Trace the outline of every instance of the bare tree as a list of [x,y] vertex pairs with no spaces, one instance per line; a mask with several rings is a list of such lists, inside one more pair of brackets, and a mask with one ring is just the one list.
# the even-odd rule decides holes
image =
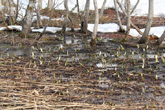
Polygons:
[[64,6],[66,10],[66,17],[64,19],[63,28],[62,29],[62,33],[65,33],[66,31],[66,25],[68,20],[70,20],[71,24],[71,31],[74,31],[73,25],[73,21],[69,13],[68,2],[68,0],[64,0]]
[[125,35],[125,38],[122,40],[127,41],[130,31],[130,26],[131,16],[130,9],[131,3],[130,5],[130,0],[126,0],[127,4],[126,8],[127,10],[127,27]]
[[90,4],[90,0],[86,0],[86,3],[84,11],[84,19],[81,24],[81,30],[83,33],[87,33],[88,21],[89,12]]
[[157,40],[156,45],[160,45],[163,41],[165,38],[165,29],[164,31],[160,38]]
[[137,1],[131,12],[131,14],[134,12],[136,8],[140,1],[141,0],[137,0]]
[[[131,26],[135,28],[140,35],[144,34],[143,33],[131,20],[130,22]],[[127,14],[121,3],[117,0],[117,2],[120,8],[124,14],[125,15],[124,20],[126,16],[127,18]],[[136,7],[138,3],[138,1],[135,6]],[[134,11],[131,11],[131,15],[133,12]],[[136,9],[134,8],[133,8],[134,10]],[[125,1],[125,3],[126,3],[126,2]],[[126,8],[126,7],[125,6],[125,8]]]
[[119,32],[125,32],[124,28],[123,28],[121,20],[119,14],[116,0],[114,0],[115,10],[118,23],[119,27],[120,27]]
[[3,0],[4,6],[4,13],[9,13],[9,4],[8,0]]
[[[16,18],[17,20],[19,9],[19,0],[17,0],[16,13]],[[15,21],[16,21],[16,20],[15,19]]]
[[99,18],[100,17],[101,20],[103,16],[103,10],[104,12],[105,5],[107,1],[108,0],[104,0],[104,1],[101,8],[100,14]]
[[78,15],[80,19],[81,22],[82,20],[80,13],[79,2],[79,1],[80,0],[76,0],[77,4],[77,9]]
[[42,4],[41,5],[40,2],[42,3],[42,1],[43,0],[38,0],[38,5],[36,9],[37,19],[37,28],[42,28],[43,26],[41,19],[40,15],[41,17],[40,12],[40,11],[42,7]]
[[38,6],[41,11],[42,8],[42,1],[44,0],[38,0]]
[[94,5],[95,9],[95,23],[92,35],[92,38],[90,44],[92,46],[96,46],[96,36],[98,27],[99,19],[99,14],[98,7],[97,0],[93,0]]
[[138,43],[141,44],[143,44],[147,42],[149,33],[152,23],[153,19],[154,7],[154,0],[149,0],[149,12],[147,24],[144,32],[141,38]]
[[48,9],[51,10],[53,6],[53,0],[48,0]]
[[27,7],[25,18],[23,21],[22,30],[22,34],[21,32],[20,36],[23,37],[27,38],[29,34],[29,33],[31,30],[32,21],[33,15],[33,11],[35,6],[36,0],[29,0],[29,3]]
[[15,10],[14,2],[11,0],[12,1],[8,0],[8,4],[9,6],[8,10],[9,14],[9,24],[11,25],[15,24],[16,20],[16,8]]
[[50,16],[48,22],[47,23],[44,27],[43,33],[42,31],[38,37],[36,37],[35,41],[39,40],[46,32],[46,30],[49,25],[52,18],[53,13],[53,9],[54,9],[63,3],[63,1],[58,2],[58,1],[59,0],[55,1],[57,0],[54,0],[52,9],[51,10]]
[[66,15],[64,19],[62,30],[62,33],[65,33],[66,31],[66,24],[68,20],[69,13],[68,4],[68,0],[64,0],[64,6],[66,10]]

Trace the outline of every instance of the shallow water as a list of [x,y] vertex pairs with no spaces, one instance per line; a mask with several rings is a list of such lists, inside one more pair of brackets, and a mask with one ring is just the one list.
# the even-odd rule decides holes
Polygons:
[[[70,63],[77,62],[83,65],[98,68],[90,74],[95,76],[96,78],[92,79],[89,84],[95,83],[92,80],[98,80],[98,87],[104,90],[104,89],[111,90],[114,85],[118,85],[119,81],[133,85],[140,85],[144,88],[140,91],[136,91],[132,97],[139,98],[140,101],[140,96],[136,96],[136,94],[140,94],[149,88],[149,93],[144,95],[144,97],[154,98],[154,99],[162,102],[165,100],[160,97],[153,97],[153,92],[151,85],[153,78],[159,79],[159,83],[155,86],[162,88],[163,90],[165,89],[164,85],[165,79],[165,61],[164,63],[165,55],[165,50],[140,48],[125,47],[119,44],[116,44],[105,38],[101,40],[99,38],[97,41],[97,46],[94,48],[90,48],[89,44],[90,38],[86,37],[87,38],[75,37],[77,38],[70,37],[66,37],[66,40],[59,41],[59,44],[42,44],[34,46],[15,46],[7,44],[0,44],[0,53],[1,51],[0,58],[7,57],[12,57],[16,56],[25,57],[33,57],[33,59],[42,59],[46,58],[50,60],[46,62],[57,61],[62,61]],[[63,74],[63,76],[55,76],[65,82],[67,82],[70,80],[80,80],[75,78],[76,76],[67,75]],[[118,97],[122,102],[122,97],[126,99],[130,97],[122,94]],[[140,77],[145,77],[145,83],[140,83],[139,81]],[[119,101],[114,100],[114,102],[119,103]],[[149,75],[152,75],[151,79]],[[131,77],[133,79],[127,79]],[[111,98],[106,100],[112,100]]]
[[[12,56],[31,57],[37,58],[44,57],[50,57],[51,55],[51,59],[56,59],[60,58],[60,60],[65,61],[71,62],[73,61],[86,60],[85,64],[86,63],[90,65],[95,63],[97,67],[107,69],[105,70],[116,68],[121,69],[121,68],[123,64],[117,63],[119,64],[114,64],[110,61],[112,60],[117,59],[123,60],[121,59],[129,59],[133,61],[134,62],[141,62],[134,66],[138,66],[138,69],[134,68],[134,70],[140,69],[144,69],[142,67],[143,65],[146,70],[149,66],[153,66],[157,68],[159,66],[160,70],[157,70],[153,69],[159,73],[160,73],[165,70],[165,67],[163,61],[165,58],[165,50],[155,50],[140,48],[130,48],[122,46],[123,45],[113,43],[108,40],[110,39],[102,38],[98,38],[97,44],[96,48],[92,49],[90,48],[89,43],[90,39],[89,38],[75,37],[66,37],[65,40],[59,42],[59,44],[46,44],[34,46],[28,47],[30,46],[14,46],[7,44],[1,44],[0,46],[0,50],[1,52],[0,57]],[[124,65],[126,65],[126,61]],[[59,39],[64,39],[62,38],[61,38]]]

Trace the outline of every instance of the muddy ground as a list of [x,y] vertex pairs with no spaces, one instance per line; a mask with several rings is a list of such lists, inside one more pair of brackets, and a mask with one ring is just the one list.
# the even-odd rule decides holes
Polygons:
[[[84,34],[77,32],[67,32],[65,37],[59,33],[55,34],[46,34],[38,41],[34,43],[34,39],[39,33],[31,33],[28,39],[21,38],[18,36],[19,32],[10,32],[6,31],[0,33],[1,40],[0,45],[0,109],[62,109],[66,110],[71,109],[89,109],[93,110],[108,109],[106,110],[115,109],[126,109],[124,110],[133,109],[146,109],[165,110],[165,96],[165,50],[162,48],[150,48],[146,46],[138,46],[140,45],[131,46],[123,45],[115,41],[120,40],[125,35],[122,33],[98,33],[98,36],[103,36],[97,38],[97,43],[96,47],[90,47],[90,43],[91,33]],[[115,22],[114,10],[112,9],[108,9],[104,11],[104,18],[101,22]],[[133,17],[140,28],[144,28],[144,24],[137,21],[146,19],[146,17]],[[156,26],[164,25],[164,18],[156,18],[154,19],[161,22],[152,24]],[[135,42],[139,40],[138,38],[130,36],[129,40]],[[55,17],[60,16],[65,13],[58,10]],[[61,23],[50,24],[53,26],[61,26],[62,21],[57,21]],[[92,22],[93,17],[92,10],[89,21]],[[79,21],[76,22],[74,27],[78,27]]]

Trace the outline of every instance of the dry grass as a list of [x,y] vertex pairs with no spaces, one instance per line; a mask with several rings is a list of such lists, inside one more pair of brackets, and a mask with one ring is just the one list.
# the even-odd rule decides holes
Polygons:
[[[50,62],[48,59],[34,59],[28,58],[15,57],[11,58],[0,58],[0,109],[12,110],[25,109],[84,109],[97,110],[104,109],[134,109],[155,108],[165,108],[164,104],[153,99],[149,99],[152,101],[147,102],[143,96],[135,96],[138,98],[133,100],[128,98],[124,98],[125,95],[133,95],[133,93],[129,93],[129,91],[135,91],[137,94],[136,88],[140,88],[140,86],[133,83],[122,82],[124,86],[121,86],[121,82],[116,83],[112,81],[100,80],[94,77],[92,73],[96,72],[96,70],[83,65],[79,63],[70,63],[65,66],[65,62],[59,62],[55,60]],[[100,83],[114,83],[112,88],[117,87],[119,88],[114,90],[100,88]],[[127,93],[121,90],[122,87],[129,89]],[[160,96],[161,94],[156,93]],[[155,88],[160,88],[159,86]],[[93,80],[89,79],[93,78]]]

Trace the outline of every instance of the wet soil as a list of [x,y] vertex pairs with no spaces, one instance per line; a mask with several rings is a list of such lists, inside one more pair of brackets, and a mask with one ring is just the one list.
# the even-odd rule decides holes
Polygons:
[[[134,46],[126,45],[116,42],[118,40],[120,41],[124,34],[122,33],[98,33],[97,43],[96,47],[90,47],[91,33],[83,34],[77,31],[73,32],[67,32],[65,36],[61,35],[60,33],[52,34],[46,34],[37,42],[33,40],[39,33],[30,33],[31,38],[25,39],[18,36],[19,32],[11,32],[5,31],[0,33],[0,108],[3,109],[77,109],[89,109],[93,110],[97,109],[101,110],[122,109],[122,110],[135,109],[155,109],[164,110],[165,96],[165,50],[162,48],[150,48],[147,46],[143,46],[135,44]],[[111,9],[106,9],[103,16],[112,16],[112,14],[106,14],[115,12]],[[129,40],[134,43],[140,39],[138,38],[130,36]],[[61,16],[62,12],[57,10],[57,17]],[[107,19],[100,22],[111,22],[112,19]],[[52,24],[52,26],[62,26],[58,25]],[[139,27],[144,27],[142,23]],[[90,16],[93,16],[92,11]],[[162,25],[164,21],[159,24]],[[79,25],[75,25],[76,28]]]
[[[106,23],[117,23],[117,21],[115,11],[113,8],[107,8],[109,9],[105,9],[104,12],[102,19],[99,20],[99,22],[103,24]],[[146,16],[133,16],[132,15],[131,20],[137,27],[141,29],[146,27],[148,17]],[[153,20],[152,27],[159,26],[164,26],[165,24],[165,18],[161,17],[154,17]],[[70,11],[70,15],[71,15],[74,22],[73,24],[75,28],[76,28],[80,27],[81,21],[80,22],[78,14],[71,12]],[[54,10],[53,13],[52,18],[58,18],[65,17],[65,13],[67,13],[63,10]],[[90,10],[89,19],[88,23],[94,23],[95,16],[94,13],[96,13],[92,10]],[[56,21],[52,21],[50,24],[50,26],[54,26],[61,27],[63,23],[63,21],[57,20]],[[46,11],[48,10],[43,10],[42,9],[41,14],[45,16],[50,16],[50,12]],[[119,11],[120,18],[121,16],[122,22],[125,26],[126,24],[126,22],[124,18],[124,14],[120,12]],[[69,21],[67,25],[69,28],[71,24]],[[48,20],[44,20],[44,23],[48,22],[46,21]]]
[[[165,69],[165,49],[151,49],[140,47],[129,47],[119,44],[114,43],[111,39],[98,37],[96,47],[91,48],[89,43],[91,34],[81,37],[78,32],[76,35],[69,34],[65,37],[57,35],[58,39],[56,39],[57,42],[50,43],[50,41],[42,41],[44,38],[48,40],[48,37],[43,37],[40,42],[34,45],[25,44],[21,45],[17,43],[13,44],[5,43],[1,43],[0,48],[1,53],[0,64],[0,76],[1,84],[0,82],[1,103],[0,107],[3,109],[15,108],[28,109],[126,109],[158,109],[163,110],[165,101],[165,75],[164,77]],[[46,35],[53,38],[56,35]]]

